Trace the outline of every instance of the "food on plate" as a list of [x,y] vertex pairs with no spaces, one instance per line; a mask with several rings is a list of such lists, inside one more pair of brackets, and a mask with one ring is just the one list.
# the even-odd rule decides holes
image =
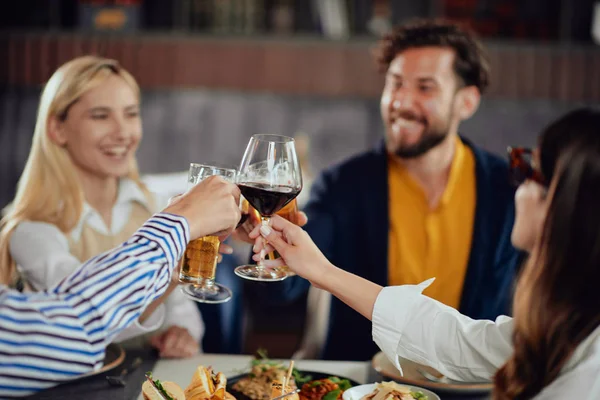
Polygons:
[[220,372],[216,374],[212,371],[212,369],[199,366],[192,377],[192,381],[185,390],[185,394],[186,400],[224,400],[225,398],[226,389],[225,389],[227,380],[224,374]]
[[[264,358],[252,361],[251,371],[244,377],[237,381],[232,387],[232,389],[243,394],[253,400],[270,400],[272,391],[272,382],[283,382],[287,375],[288,367],[279,362]],[[293,374],[287,386],[293,390],[297,389],[295,377],[298,374]]]
[[304,384],[299,394],[300,400],[336,400],[341,399],[344,392],[352,386],[349,380],[333,376],[328,378],[310,381]]
[[154,386],[149,380],[144,381],[142,388],[142,392],[144,400],[161,400],[165,399],[170,400],[186,400],[185,395],[182,389],[176,383],[168,381],[162,382],[158,379],[154,380],[149,372],[150,378],[154,382]]
[[[253,400],[268,400],[277,397],[274,392],[278,391],[279,395],[291,392],[301,387],[300,394],[287,397],[283,400],[334,400],[341,399],[343,392],[352,386],[348,380],[333,376],[326,379],[313,380],[312,376],[301,372],[291,365],[285,365],[281,362],[269,359],[264,350],[259,350],[258,357],[251,362],[251,371],[244,377],[233,384],[232,389],[244,395]],[[290,379],[287,383],[285,392],[281,393],[289,368],[293,368]]]
[[411,391],[408,387],[392,382],[382,382],[378,383],[374,391],[362,397],[361,400],[428,400],[428,396],[419,391]]
[[[192,377],[191,381],[184,392],[176,383],[170,382],[163,382],[153,379],[154,385],[147,380],[142,386],[142,391],[144,399],[149,400],[157,400],[161,399],[174,400],[235,400],[235,397],[226,391],[226,386],[227,380],[224,374],[220,372],[216,374],[209,368],[198,366]],[[160,396],[157,392],[160,392]]]
[[[281,381],[274,381],[272,384],[271,399],[278,397],[285,394],[290,393],[296,390],[296,388],[292,388],[291,386],[287,385],[285,387]],[[299,400],[299,397],[297,393],[294,393],[285,397],[285,400]]]

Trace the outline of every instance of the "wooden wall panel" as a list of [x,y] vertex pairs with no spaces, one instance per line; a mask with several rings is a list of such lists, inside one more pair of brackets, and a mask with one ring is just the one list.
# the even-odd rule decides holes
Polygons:
[[[175,36],[94,36],[67,34],[9,34],[0,35],[0,55],[7,60],[0,70],[0,84],[35,86],[42,84],[58,66],[74,57],[85,54],[96,54],[117,59],[136,77],[143,88],[203,88],[328,97],[351,97],[374,98],[379,96],[384,78],[377,72],[371,53],[373,43],[365,42],[338,43],[303,40],[216,39]],[[492,70],[492,83],[488,93],[490,97],[517,99],[545,99],[595,102],[600,101],[600,50],[593,47],[570,48],[560,45],[545,45],[541,46],[488,43]]]

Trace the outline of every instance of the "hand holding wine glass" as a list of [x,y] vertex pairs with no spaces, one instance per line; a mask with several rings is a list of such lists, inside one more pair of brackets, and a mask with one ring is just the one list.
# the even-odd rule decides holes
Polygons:
[[[270,217],[298,196],[302,188],[302,175],[295,148],[294,138],[275,135],[254,135],[249,142],[240,165],[237,183],[242,194],[255,209],[259,212],[262,225],[268,225]],[[244,265],[235,269],[235,273],[242,278],[260,281],[277,281],[285,279],[288,275],[284,270],[266,270],[262,264],[265,255],[256,265]]]
[[[266,261],[262,264],[268,269],[276,269],[284,265],[288,266],[291,271],[308,280],[316,287],[320,288],[325,273],[333,268],[332,264],[327,259],[312,240],[306,231],[294,224],[279,216],[274,216],[271,220],[269,226],[256,227],[249,236],[257,241],[253,249],[255,253],[253,259],[257,260],[260,253],[277,250],[281,258]],[[260,240],[265,237],[269,242]]]
[[[253,207],[249,205],[248,201],[242,197],[242,211],[243,215],[248,214],[240,223],[232,234],[232,237],[236,240],[250,244],[254,244],[255,240],[250,238],[249,235],[257,226],[261,225],[261,221],[260,214]],[[298,226],[302,227],[306,225],[308,221],[307,215],[302,211],[297,210],[297,207],[294,200],[279,211],[276,215],[279,215],[292,222]],[[295,206],[295,214],[288,213],[286,209],[291,206]]]

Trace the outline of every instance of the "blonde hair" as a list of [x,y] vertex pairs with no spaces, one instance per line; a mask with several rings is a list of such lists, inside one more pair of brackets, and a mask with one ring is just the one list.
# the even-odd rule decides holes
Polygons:
[[[100,85],[111,75],[118,75],[133,89],[139,98],[139,87],[133,77],[114,60],[91,56],[84,56],[69,61],[56,70],[46,84],[41,96],[31,148],[24,170],[18,183],[16,195],[9,210],[1,222],[0,241],[0,283],[12,285],[17,277],[15,263],[10,254],[9,246],[11,235],[20,222],[27,220],[46,222],[56,225],[62,232],[67,233],[73,229],[81,215],[84,203],[84,194],[74,164],[66,149],[49,138],[48,125],[53,117],[64,122],[71,106],[88,91]],[[128,177],[136,182],[145,193],[150,194],[140,180],[135,158],[129,171]]]

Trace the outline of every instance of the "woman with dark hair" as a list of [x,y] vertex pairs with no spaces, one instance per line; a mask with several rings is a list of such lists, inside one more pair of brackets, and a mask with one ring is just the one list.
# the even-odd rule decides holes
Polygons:
[[[514,245],[530,253],[516,288],[514,300],[514,318],[502,316],[495,321],[473,320],[455,310],[421,294],[433,279],[418,285],[407,285],[385,288],[337,268],[326,259],[303,230],[279,218],[272,218],[272,227],[257,228],[250,237],[264,236],[283,258],[268,262],[273,266],[283,263],[316,286],[329,291],[373,322],[373,339],[399,369],[398,356],[431,366],[453,379],[468,381],[494,380],[494,399],[600,399],[600,303],[597,298],[600,279],[600,214],[598,207],[600,196],[600,112],[587,107],[571,112],[549,126],[541,135],[538,150],[509,149],[513,178],[520,184],[515,196],[516,218],[511,238]],[[261,251],[263,241],[258,239],[255,251]]]

